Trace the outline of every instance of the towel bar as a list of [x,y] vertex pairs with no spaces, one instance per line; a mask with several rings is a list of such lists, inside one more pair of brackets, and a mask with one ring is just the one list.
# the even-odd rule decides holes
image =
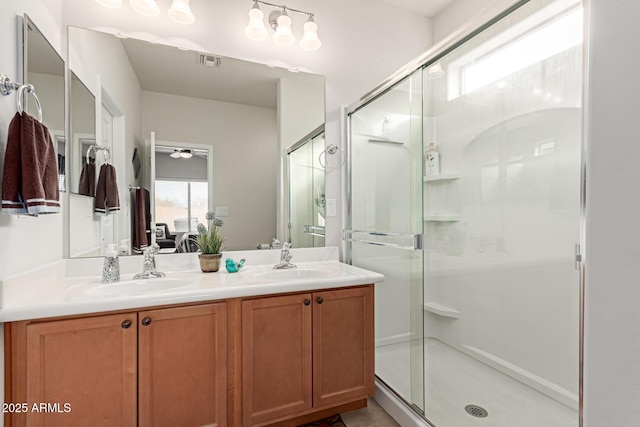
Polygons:
[[38,120],[42,123],[42,108],[39,100],[36,94],[35,89],[32,84],[26,84],[26,85],[13,82],[4,74],[0,74],[0,93],[5,96],[10,95],[14,90],[18,93],[17,107],[20,114],[24,111],[22,106],[27,103],[24,101],[25,93],[33,94],[38,112]]

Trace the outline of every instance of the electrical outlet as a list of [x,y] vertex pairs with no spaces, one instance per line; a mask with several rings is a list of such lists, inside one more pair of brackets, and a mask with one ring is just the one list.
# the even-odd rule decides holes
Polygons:
[[215,216],[218,217],[225,217],[229,216],[229,211],[228,207],[216,207],[215,212]]
[[337,206],[336,199],[326,199],[325,209],[327,218],[328,217],[336,217],[337,215]]

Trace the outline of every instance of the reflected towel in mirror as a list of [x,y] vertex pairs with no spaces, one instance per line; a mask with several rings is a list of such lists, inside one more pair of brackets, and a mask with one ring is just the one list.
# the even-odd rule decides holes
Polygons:
[[101,166],[96,191],[94,209],[95,213],[101,213],[106,214],[118,212],[120,211],[119,197],[117,184],[116,173],[114,166],[110,164],[104,164]]
[[96,172],[95,159],[90,159],[89,162],[85,162],[82,169],[79,182],[78,194],[93,197],[95,197],[96,193],[96,179],[95,181]]
[[144,188],[136,188],[134,195],[135,199],[132,204],[133,208],[133,218],[132,241],[133,248],[136,253],[141,253],[143,248],[147,247],[150,243],[150,221],[151,217],[150,206],[150,195],[148,190]]

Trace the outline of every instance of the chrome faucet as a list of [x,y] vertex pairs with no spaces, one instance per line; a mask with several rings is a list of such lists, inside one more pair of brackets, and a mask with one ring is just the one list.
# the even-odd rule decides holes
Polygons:
[[158,278],[165,277],[165,273],[159,272],[156,271],[155,258],[155,254],[159,253],[159,247],[156,243],[144,249],[143,253],[144,257],[143,266],[143,272],[135,275],[132,279],[145,279]]
[[281,255],[280,263],[275,265],[272,269],[283,269],[298,268],[295,264],[290,263],[292,256],[289,251],[291,244],[287,242],[282,244]]

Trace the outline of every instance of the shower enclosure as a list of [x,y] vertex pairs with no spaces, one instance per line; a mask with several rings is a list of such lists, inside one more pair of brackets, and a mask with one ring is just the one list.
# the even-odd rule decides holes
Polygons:
[[324,169],[320,160],[325,143],[323,127],[314,130],[311,134],[292,146],[287,153],[287,216],[288,240],[292,247],[315,247],[324,246],[325,230],[325,210]]
[[[575,427],[579,426],[580,341],[580,275],[576,267],[581,218],[582,83],[583,17],[582,2],[574,0],[530,0],[491,23],[467,39],[424,60],[421,66],[379,95],[350,109],[350,229],[346,232],[352,264],[384,273],[387,280],[376,288],[376,377],[422,416],[438,427],[474,426],[489,421],[493,427]],[[431,142],[439,155],[439,165],[424,167]]]

